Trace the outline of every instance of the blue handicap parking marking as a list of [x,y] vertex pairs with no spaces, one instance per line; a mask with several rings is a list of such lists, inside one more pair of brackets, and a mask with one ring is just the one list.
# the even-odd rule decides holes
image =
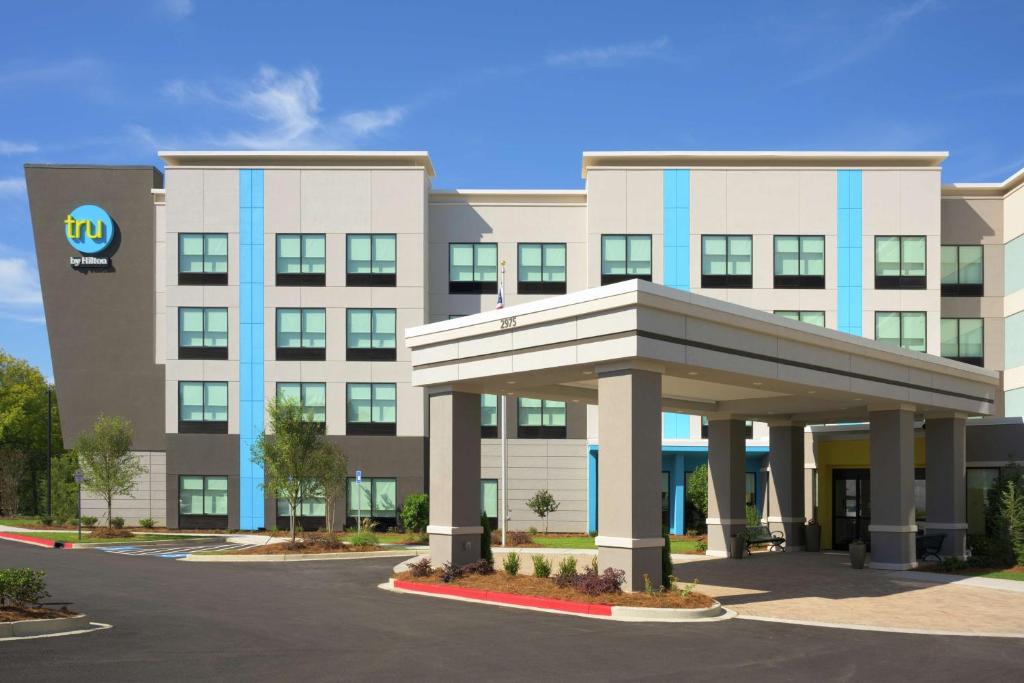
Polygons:
[[102,547],[98,549],[107,552],[121,552],[126,551],[137,550],[140,548],[137,546],[119,546],[115,547]]
[[188,553],[171,553],[167,554],[160,554],[159,557],[164,558],[174,559],[186,557],[188,556]]

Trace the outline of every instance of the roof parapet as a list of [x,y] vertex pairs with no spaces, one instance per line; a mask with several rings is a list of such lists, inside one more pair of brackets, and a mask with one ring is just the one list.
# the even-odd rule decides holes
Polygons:
[[434,177],[435,169],[426,151],[159,151],[158,155],[165,163],[165,167],[192,167],[196,166],[241,167],[257,165],[271,167],[305,166],[328,167],[346,167],[361,166],[384,167],[423,167],[429,177]]

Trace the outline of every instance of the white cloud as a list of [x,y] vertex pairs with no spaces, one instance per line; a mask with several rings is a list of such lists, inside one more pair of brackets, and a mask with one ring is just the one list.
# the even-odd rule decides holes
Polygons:
[[550,66],[574,66],[597,67],[613,65],[630,60],[655,57],[664,52],[669,46],[670,42],[667,37],[662,37],[652,41],[625,43],[596,48],[586,48],[550,54],[546,57],[546,63]]
[[182,19],[191,15],[194,10],[194,3],[190,0],[160,0],[159,5],[166,13],[177,19]]
[[[193,101],[203,102],[219,108],[236,110],[252,120],[253,126],[203,136],[201,142],[206,145],[251,149],[292,149],[349,146],[400,123],[408,111],[407,107],[395,105],[379,109],[357,110],[337,116],[326,116],[322,113],[319,78],[315,70],[303,69],[292,72],[282,72],[271,67],[262,67],[254,78],[248,81],[216,87],[208,83],[174,80],[166,83],[162,89],[163,94],[181,104]],[[131,126],[134,134],[151,143],[159,137],[144,126]]]
[[37,272],[27,259],[18,257],[1,257],[0,262],[0,291],[4,292],[3,300],[0,307],[23,307],[40,306],[42,302]]
[[0,197],[24,194],[26,188],[24,179],[19,177],[13,177],[11,178],[0,178]]
[[0,155],[9,155],[33,153],[38,151],[38,146],[32,143],[20,143],[8,140],[0,139]]

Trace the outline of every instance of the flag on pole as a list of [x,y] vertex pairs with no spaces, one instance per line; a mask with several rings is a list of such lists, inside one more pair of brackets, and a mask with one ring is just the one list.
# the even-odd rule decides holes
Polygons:
[[498,286],[496,309],[502,309],[504,305],[504,286],[505,262],[503,259],[500,263],[500,276]]

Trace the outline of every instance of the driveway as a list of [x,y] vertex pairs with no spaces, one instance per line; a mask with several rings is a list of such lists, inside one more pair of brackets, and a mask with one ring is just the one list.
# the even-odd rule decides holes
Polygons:
[[230,565],[191,563],[91,552],[49,550],[5,543],[0,546],[0,566],[32,566],[46,570],[54,601],[68,601],[97,621],[113,624],[114,629],[80,636],[0,643],[0,679],[14,681],[88,681],[239,680],[480,681],[741,680],[841,680],[1018,681],[1024,676],[1024,647],[1016,640],[909,635],[830,629],[737,620],[706,624],[635,624],[610,622],[394,594],[375,588],[389,574],[394,558],[353,561]]

